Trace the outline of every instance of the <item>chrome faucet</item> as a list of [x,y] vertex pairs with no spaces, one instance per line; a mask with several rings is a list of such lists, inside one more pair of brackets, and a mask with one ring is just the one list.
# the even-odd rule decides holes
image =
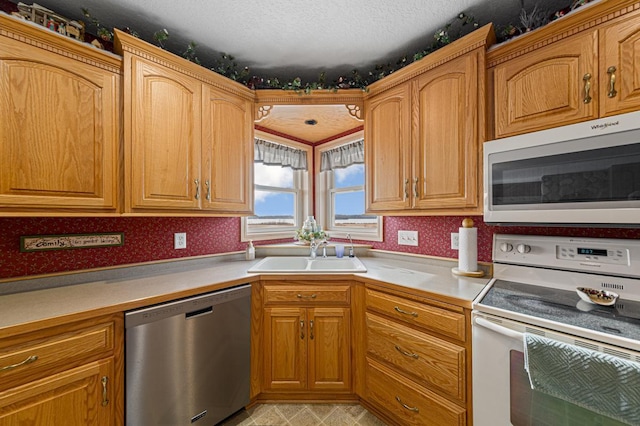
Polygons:
[[316,242],[315,238],[312,238],[310,242],[310,257],[311,259],[315,259],[317,255],[316,252],[318,247],[320,243],[318,242]]
[[350,258],[355,257],[354,252],[354,248],[352,239],[349,233],[347,233],[346,237],[350,240],[350,244],[351,246],[349,250],[349,256]]

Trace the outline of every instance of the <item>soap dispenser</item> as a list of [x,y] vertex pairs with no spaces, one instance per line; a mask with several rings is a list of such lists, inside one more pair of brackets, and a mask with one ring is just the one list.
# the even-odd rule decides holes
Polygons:
[[246,249],[246,260],[254,260],[255,258],[255,249],[253,245],[252,240],[250,240],[248,245]]

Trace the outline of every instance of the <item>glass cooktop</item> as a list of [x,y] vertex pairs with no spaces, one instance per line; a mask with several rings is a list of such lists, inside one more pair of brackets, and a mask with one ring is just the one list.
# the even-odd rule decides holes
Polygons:
[[602,306],[582,301],[575,291],[570,291],[497,279],[479,304],[525,315],[617,336],[636,340],[640,340],[640,301],[619,300],[612,306]]

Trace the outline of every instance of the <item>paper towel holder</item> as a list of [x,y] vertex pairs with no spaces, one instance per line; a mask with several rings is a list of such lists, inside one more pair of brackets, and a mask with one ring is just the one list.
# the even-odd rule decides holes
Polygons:
[[[477,271],[462,271],[457,267],[452,268],[452,273],[459,276],[472,277],[479,278],[484,276],[485,272],[481,269]],[[465,218],[462,222],[462,226],[465,228],[469,228],[473,227],[474,221],[470,218]]]

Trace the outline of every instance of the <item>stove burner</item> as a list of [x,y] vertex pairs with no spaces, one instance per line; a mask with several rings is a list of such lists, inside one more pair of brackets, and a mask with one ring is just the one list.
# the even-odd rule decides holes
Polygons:
[[502,280],[496,280],[491,288],[480,302],[480,305],[498,308],[507,311],[591,330],[607,334],[636,340],[640,340],[640,302],[626,300],[613,306],[602,306],[588,303],[581,300],[575,291],[569,291]]

